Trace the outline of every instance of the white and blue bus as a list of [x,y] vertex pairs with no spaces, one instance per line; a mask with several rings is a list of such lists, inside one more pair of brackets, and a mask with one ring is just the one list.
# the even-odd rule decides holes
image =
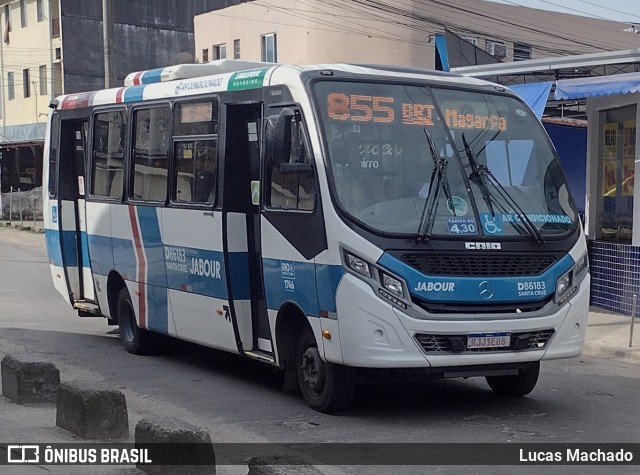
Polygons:
[[384,374],[436,377],[482,376],[499,396],[523,396],[535,388],[541,361],[580,355],[586,330],[590,281],[585,237],[555,150],[538,120],[517,96],[494,83],[442,73],[396,67],[343,65],[290,66],[225,60],[199,65],[183,65],[131,74],[120,88],[62,96],[53,101],[45,148],[45,220],[47,246],[54,285],[81,316],[102,316],[119,327],[123,345],[130,353],[147,353],[162,334],[250,357],[283,369],[286,390],[300,389],[309,406],[328,413],[348,407],[356,384]]

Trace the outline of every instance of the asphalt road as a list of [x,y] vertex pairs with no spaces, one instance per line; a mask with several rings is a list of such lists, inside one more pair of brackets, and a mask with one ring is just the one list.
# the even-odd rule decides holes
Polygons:
[[[185,343],[169,344],[159,355],[142,357],[128,354],[121,346],[118,335],[100,318],[79,318],[53,288],[41,235],[0,228],[0,354],[25,351],[49,358],[61,369],[62,380],[90,380],[122,389],[127,398],[132,428],[141,417],[153,415],[178,417],[189,422],[208,427],[214,442],[369,442],[382,443],[437,442],[586,442],[639,442],[640,412],[640,365],[628,361],[583,357],[543,364],[538,385],[529,397],[513,400],[496,399],[483,379],[439,380],[420,383],[367,386],[359,389],[352,409],[338,415],[323,415],[308,408],[299,395],[282,392],[282,375],[268,366],[232,355]],[[334,469],[324,467],[324,472],[339,471],[350,473],[396,473],[387,467],[342,466]],[[460,473],[450,467],[402,467],[405,473]],[[562,467],[565,473],[613,473],[603,467]],[[465,473],[488,473],[487,467],[465,467]],[[637,467],[615,467],[615,473],[637,473]],[[492,467],[491,473],[513,473],[514,467]],[[542,472],[545,467],[517,467],[518,472]],[[11,412],[11,405],[3,404],[0,409]]]

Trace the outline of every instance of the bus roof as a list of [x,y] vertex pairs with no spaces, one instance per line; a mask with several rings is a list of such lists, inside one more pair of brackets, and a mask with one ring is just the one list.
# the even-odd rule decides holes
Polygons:
[[143,71],[133,72],[126,76],[124,82],[124,86],[144,85],[148,84],[213,75],[252,69],[274,66],[274,63],[257,62],[238,60],[222,59],[200,64],[182,64],[161,68]]
[[[56,108],[63,110],[157,99],[188,96],[199,94],[259,88],[271,84],[281,84],[293,81],[306,71],[337,71],[359,75],[436,80],[440,82],[449,82],[456,85],[477,86],[491,84],[483,80],[435,71],[393,66],[336,64],[284,65],[234,60],[219,60],[203,64],[188,64],[132,73],[127,76],[124,86],[109,89],[58,96]],[[277,78],[272,77],[277,69]]]

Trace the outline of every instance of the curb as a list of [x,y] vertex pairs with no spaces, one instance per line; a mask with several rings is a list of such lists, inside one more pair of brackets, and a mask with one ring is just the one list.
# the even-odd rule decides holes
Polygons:
[[584,347],[583,354],[588,356],[606,358],[615,358],[622,359],[628,362],[640,363],[640,348],[636,347],[633,349],[624,350],[604,347],[605,346],[589,343],[585,343]]
[[23,223],[22,225],[18,223],[6,221],[0,221],[0,226],[18,230],[21,231],[25,231],[42,234],[44,231],[43,227],[38,225],[35,226]]

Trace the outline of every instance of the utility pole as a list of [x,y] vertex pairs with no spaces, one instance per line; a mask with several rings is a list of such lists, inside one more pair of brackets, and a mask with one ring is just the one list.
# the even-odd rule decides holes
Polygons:
[[114,57],[115,50],[114,27],[114,19],[113,0],[102,0],[103,24],[104,61],[105,77],[105,88],[115,87],[117,78]]

